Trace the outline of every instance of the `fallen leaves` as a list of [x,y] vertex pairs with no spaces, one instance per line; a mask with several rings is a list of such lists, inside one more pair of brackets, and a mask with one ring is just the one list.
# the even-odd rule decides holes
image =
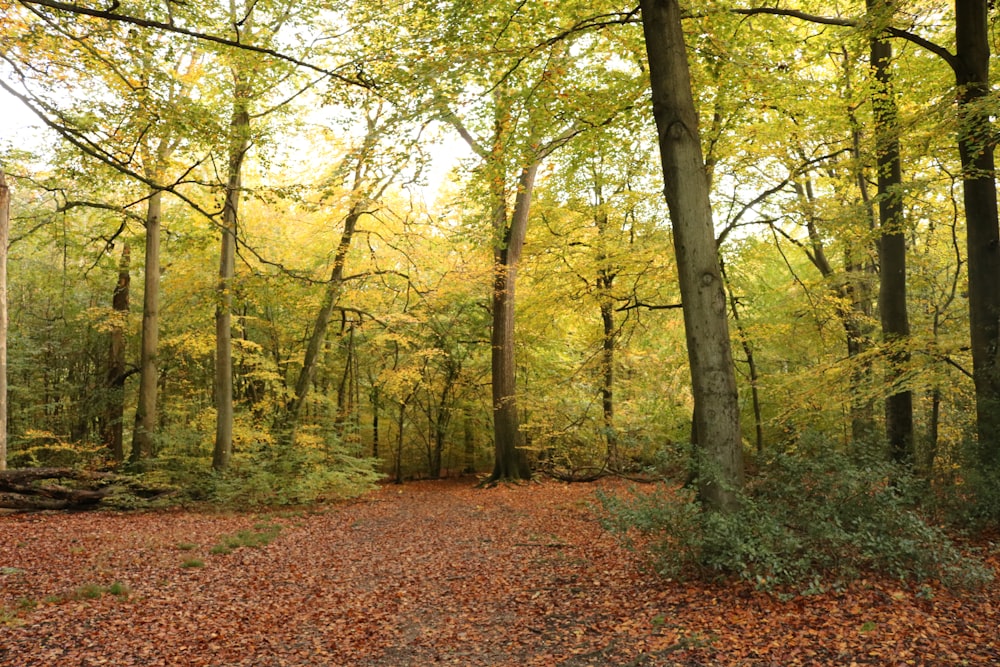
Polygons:
[[[1000,595],[992,590],[962,596],[935,587],[912,590],[893,581],[861,581],[843,590],[784,601],[746,586],[667,582],[646,571],[640,557],[622,549],[587,510],[595,485],[536,484],[478,490],[468,480],[388,486],[357,502],[321,512],[264,517],[181,512],[8,515],[0,520],[0,666],[168,665],[538,665],[991,665],[1000,662],[996,633]],[[88,585],[100,590],[120,583],[129,595],[71,596]],[[204,567],[181,567],[196,558]]]

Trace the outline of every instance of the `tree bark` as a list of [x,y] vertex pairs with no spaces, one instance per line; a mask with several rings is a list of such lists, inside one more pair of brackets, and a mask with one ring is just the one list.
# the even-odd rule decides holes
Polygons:
[[617,272],[610,265],[604,249],[607,233],[608,217],[599,180],[595,185],[595,198],[598,209],[595,216],[595,223],[600,241],[600,249],[596,258],[598,265],[596,282],[602,326],[601,379],[602,424],[607,448],[606,454],[608,467],[613,470],[618,470],[622,467],[618,450],[618,435],[615,427],[614,410],[615,351],[617,342],[617,337],[612,290]]
[[249,143],[250,120],[247,105],[249,91],[237,71],[234,106],[231,124],[231,140],[229,154],[228,178],[222,220],[219,279],[217,285],[216,326],[215,402],[217,411],[216,420],[216,432],[212,467],[219,472],[228,468],[232,454],[234,409],[233,404],[233,381],[231,316],[232,304],[232,282],[235,275],[235,260],[239,207],[242,190],[242,166]]
[[147,204],[145,228],[143,315],[140,348],[139,387],[130,458],[133,464],[152,456],[154,451],[154,440],[157,418],[158,369],[157,365],[160,268],[160,227],[162,192],[156,191],[150,194]]
[[1000,314],[1000,223],[998,219],[994,153],[990,105],[979,104],[990,92],[987,0],[956,0],[956,76],[958,87],[959,123],[958,142],[963,174],[963,195],[967,229],[968,286],[973,373],[976,395],[978,445],[977,450],[978,463],[988,470],[995,470],[1000,464]]
[[700,144],[697,113],[692,95],[686,50],[681,25],[681,11],[677,0],[641,0],[642,21],[650,70],[654,118],[656,122],[665,186],[665,196],[671,216],[695,405],[694,433],[710,469],[702,468],[698,480],[700,496],[706,508],[713,511],[730,511],[736,506],[744,475],[739,406],[727,318],[725,293],[722,285],[709,198],[709,186]]
[[119,267],[118,278],[112,299],[112,310],[116,318],[122,318],[120,322],[116,321],[111,328],[109,346],[108,366],[106,380],[107,400],[104,419],[104,442],[108,446],[112,459],[117,463],[124,461],[123,430],[124,406],[124,384],[126,376],[126,355],[124,318],[129,311],[130,303],[130,246],[126,242],[123,247]]
[[524,437],[521,431],[516,400],[516,376],[514,339],[515,291],[517,272],[525,240],[534,181],[540,162],[536,161],[521,170],[513,213],[508,226],[505,219],[506,206],[501,201],[495,214],[493,231],[498,239],[494,248],[494,283],[492,305],[491,360],[495,450],[494,468],[489,481],[504,479],[530,479],[530,469],[524,448]]
[[[907,307],[906,245],[901,188],[902,184],[898,114],[892,83],[892,45],[882,34],[870,40],[870,58],[875,84],[872,88],[880,235],[879,244],[880,274],[879,307],[883,340],[894,349],[889,356],[887,384],[895,389],[904,371],[903,367],[909,359],[909,353],[900,347],[910,335]],[[896,389],[885,400],[885,419],[890,458],[895,462],[912,465],[914,461],[913,410],[912,391]],[[891,0],[867,0],[868,14],[891,11]]]

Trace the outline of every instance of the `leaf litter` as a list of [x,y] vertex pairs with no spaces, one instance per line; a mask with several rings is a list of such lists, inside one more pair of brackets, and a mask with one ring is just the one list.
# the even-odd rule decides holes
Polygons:
[[[591,507],[596,489],[626,489],[617,481],[569,485],[552,481],[477,490],[468,479],[385,486],[353,503],[275,515],[203,513],[179,510],[145,513],[12,514],[0,517],[0,665],[13,667],[156,666],[324,666],[388,667],[398,665],[533,666],[596,666],[1000,665],[1000,593],[995,589],[957,593],[934,585],[915,587],[884,579],[865,579],[838,590],[786,599],[737,583],[676,582],[662,579],[602,529]],[[232,543],[236,534],[248,545],[214,552],[215,545]],[[252,541],[254,533],[268,531],[269,539]],[[93,597],[73,594],[84,589],[98,592]]]

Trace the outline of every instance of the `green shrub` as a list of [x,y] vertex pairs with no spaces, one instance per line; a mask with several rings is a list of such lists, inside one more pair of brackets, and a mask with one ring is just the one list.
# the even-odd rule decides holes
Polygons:
[[958,452],[958,459],[952,467],[947,468],[931,478],[930,483],[935,508],[950,522],[975,530],[993,531],[1000,526],[1000,471],[985,469],[980,465],[976,442],[964,442]]
[[962,554],[942,530],[929,524],[915,511],[914,484],[902,468],[883,463],[859,466],[840,454],[818,451],[807,455],[781,455],[764,465],[759,474],[746,484],[738,509],[728,514],[701,511],[692,491],[661,485],[652,493],[624,498],[602,495],[604,525],[628,539],[641,538],[652,555],[659,571],[670,576],[737,576],[763,587],[810,584],[814,589],[826,582],[850,579],[871,571],[902,579],[924,580],[938,579],[952,586],[978,586],[990,578],[989,570],[980,563]]
[[92,443],[78,442],[68,442],[60,436],[48,431],[33,430],[29,429],[12,443],[7,462],[9,468],[42,467],[84,467],[101,463],[106,456],[106,448]]
[[214,499],[222,503],[246,507],[305,504],[353,497],[371,490],[380,476],[376,469],[378,460],[359,456],[338,440],[322,439],[307,432],[300,435],[293,446],[264,442],[258,443],[252,450],[235,456],[230,470],[216,481]]

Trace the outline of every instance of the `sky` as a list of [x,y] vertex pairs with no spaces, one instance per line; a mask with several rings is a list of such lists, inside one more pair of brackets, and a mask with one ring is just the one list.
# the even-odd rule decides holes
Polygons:
[[5,90],[0,90],[0,135],[0,150],[5,150],[9,148],[24,148],[37,147],[41,144],[43,134],[41,121],[18,99],[10,95]]

